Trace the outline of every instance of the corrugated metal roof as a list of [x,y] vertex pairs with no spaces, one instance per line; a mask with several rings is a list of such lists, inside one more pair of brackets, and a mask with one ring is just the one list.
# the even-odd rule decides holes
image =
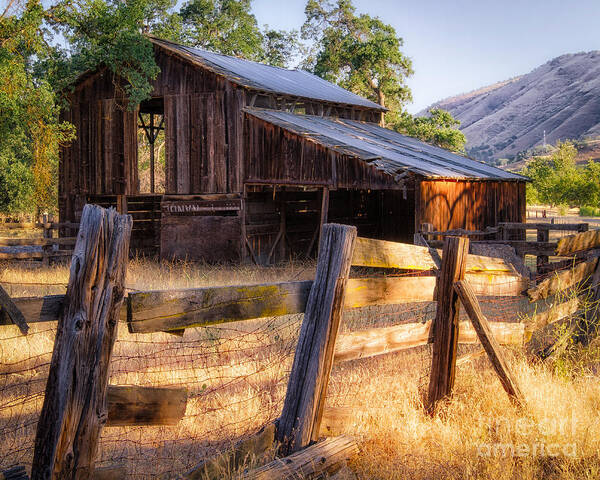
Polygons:
[[526,181],[527,178],[451,152],[371,123],[327,117],[295,114],[290,112],[250,108],[245,108],[246,112],[260,119],[312,140],[336,151],[354,156],[370,163],[376,168],[394,176],[407,170],[430,178],[516,180]]
[[265,92],[276,93],[334,103],[358,106],[382,111],[387,110],[379,105],[305,71],[301,70],[290,70],[229,56],[219,54],[181,45],[153,37],[149,37],[152,42],[188,57],[209,69],[226,77],[236,83],[249,88]]

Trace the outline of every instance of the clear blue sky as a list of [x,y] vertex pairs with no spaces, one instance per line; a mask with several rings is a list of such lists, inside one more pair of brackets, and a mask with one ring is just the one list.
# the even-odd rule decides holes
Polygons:
[[[440,99],[468,91],[527,72],[558,55],[600,49],[600,0],[431,0],[409,1],[375,0],[354,0],[357,11],[376,16],[393,25],[404,41],[404,53],[412,59],[415,73],[409,81],[415,102],[407,108],[414,113]],[[305,0],[253,0],[253,10],[260,25],[267,24],[272,28],[283,29],[299,28],[303,24]]]

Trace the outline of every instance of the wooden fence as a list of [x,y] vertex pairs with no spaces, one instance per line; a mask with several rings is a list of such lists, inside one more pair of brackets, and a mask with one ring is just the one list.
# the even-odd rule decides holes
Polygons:
[[76,235],[80,224],[69,222],[55,222],[48,215],[40,216],[38,223],[20,223],[14,222],[1,224],[1,228],[9,230],[20,230],[24,229],[41,231],[41,237],[0,237],[0,260],[11,261],[39,261],[44,264],[63,259],[67,260],[71,257],[76,240]]
[[[103,426],[175,424],[184,416],[187,396],[185,389],[107,385],[108,372],[117,319],[125,320],[131,333],[169,332],[181,335],[186,328],[299,313],[304,314],[283,408],[279,420],[215,458],[203,459],[181,478],[202,478],[225,467],[231,471],[251,454],[260,454],[277,442],[280,455],[289,455],[245,474],[247,478],[288,478],[284,474],[308,477],[334,471],[358,450],[352,438],[338,437],[319,442],[320,437],[336,430],[333,425],[344,412],[325,406],[330,370],[335,363],[386,354],[429,343],[434,344],[427,404],[428,411],[434,412],[439,401],[453,393],[458,343],[481,343],[508,394],[515,403],[524,406],[524,397],[503,356],[499,344],[523,345],[535,330],[576,314],[580,309],[581,285],[592,286],[583,295],[599,298],[600,269],[596,257],[578,264],[575,268],[560,270],[535,285],[504,259],[469,254],[468,238],[447,236],[440,251],[432,248],[356,237],[355,227],[326,224],[321,235],[315,280],[309,281],[162,291],[135,292],[124,295],[124,275],[132,217],[89,205],[84,210],[72,262],[77,263],[65,295],[17,299],[1,296],[0,325],[16,323],[26,335],[28,322],[58,321],[58,330],[35,447],[32,478],[92,478],[97,442]],[[437,307],[435,320],[338,334],[342,310],[375,305],[400,304],[435,300]],[[485,314],[488,296],[516,298],[530,322],[487,322]],[[600,247],[599,232],[585,232],[559,240],[556,249],[566,255]],[[369,277],[353,278],[351,266],[372,272]],[[123,467],[116,467],[112,477],[122,475]],[[468,316],[461,320],[460,304]],[[597,310],[589,321],[597,323]]]
[[[549,262],[549,256],[581,257],[589,250],[583,239],[591,238],[595,235],[593,231],[586,236],[569,236],[550,242],[550,232],[555,231],[584,233],[589,231],[589,223],[526,223],[500,222],[497,227],[491,227],[481,231],[456,230],[441,232],[433,231],[430,224],[423,224],[416,238],[422,238],[431,246],[441,247],[443,241],[435,239],[450,236],[462,235],[470,238],[472,244],[489,245],[504,244],[514,248],[517,255],[523,259],[526,255],[536,256],[537,274],[543,274],[559,269],[568,268],[573,262],[568,259],[561,262]],[[585,243],[576,245],[572,244],[567,245],[567,238],[577,238]],[[527,231],[536,231],[536,241],[527,240]]]

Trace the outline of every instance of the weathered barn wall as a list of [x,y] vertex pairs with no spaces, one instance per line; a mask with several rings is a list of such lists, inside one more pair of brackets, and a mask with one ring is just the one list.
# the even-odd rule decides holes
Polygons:
[[245,174],[246,182],[251,183],[298,185],[318,185],[336,188],[367,189],[395,189],[399,188],[393,177],[378,170],[368,163],[355,157],[335,152],[317,143],[250,115],[245,116]]
[[460,228],[470,230],[481,230],[488,226],[494,226],[501,222],[525,222],[526,216],[525,182],[505,181],[466,181],[422,180],[417,190],[417,204],[415,221],[417,229],[422,223],[432,223],[435,230],[442,231]]
[[209,262],[232,261],[239,261],[241,254],[241,198],[235,194],[218,194],[214,195],[164,195],[161,204],[160,257],[167,260],[180,259],[198,260]]

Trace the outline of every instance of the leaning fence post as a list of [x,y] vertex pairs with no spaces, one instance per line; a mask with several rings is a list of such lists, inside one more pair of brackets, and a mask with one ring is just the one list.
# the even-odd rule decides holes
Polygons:
[[107,210],[94,205],[86,205],[83,211],[77,240],[71,262],[70,277],[62,313],[59,319],[44,401],[37,428],[32,466],[32,480],[67,479],[88,479],[92,476],[100,431],[107,418],[106,394],[108,379],[109,362],[117,331],[117,324],[124,295],[124,283],[132,222],[131,217],[117,214],[114,209]]
[[441,269],[438,277],[436,298],[437,302],[436,316],[432,326],[433,345],[432,362],[428,395],[426,407],[430,413],[434,411],[437,401],[449,395],[453,387],[454,381],[459,329],[459,315],[460,301],[453,287],[455,282],[464,278],[469,242],[468,238],[462,237],[446,237],[444,243]]
[[319,255],[315,278],[309,296],[292,367],[281,417],[278,422],[276,439],[282,443],[282,448],[285,454],[299,450],[318,439],[319,431],[330,373],[333,362],[334,347],[340,321],[346,284],[350,269],[356,231],[356,227],[334,224],[325,224],[323,228],[319,246]]

